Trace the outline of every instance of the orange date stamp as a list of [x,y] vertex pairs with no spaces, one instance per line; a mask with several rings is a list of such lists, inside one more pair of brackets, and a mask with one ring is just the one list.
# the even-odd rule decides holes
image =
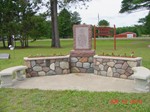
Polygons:
[[120,103],[123,104],[142,104],[142,100],[135,99],[129,100],[124,99],[124,100],[113,99],[109,101],[110,104],[114,104],[115,105]]

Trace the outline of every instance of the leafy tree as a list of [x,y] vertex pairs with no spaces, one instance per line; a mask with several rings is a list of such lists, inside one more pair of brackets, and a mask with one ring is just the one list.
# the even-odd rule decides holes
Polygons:
[[60,37],[67,38],[65,37],[71,36],[72,29],[71,20],[71,15],[69,11],[64,8],[59,14],[59,27]]
[[76,3],[83,2],[83,5],[85,5],[85,2],[88,2],[92,0],[62,0],[64,1],[60,0],[50,0],[51,10],[51,14],[52,28],[52,47],[56,47],[59,48],[60,46],[59,34],[58,29],[58,25],[57,10],[57,4],[59,3],[64,6],[66,6],[67,3],[78,4]]
[[43,26],[44,24],[44,28],[43,31],[44,29],[43,33],[42,38],[47,38],[48,40],[49,36],[50,38],[52,34],[52,30],[51,23],[52,25],[51,21],[48,20],[44,21],[44,22]]
[[15,6],[16,6],[14,2],[16,1],[14,0],[0,0],[0,34],[3,39],[3,46],[6,47],[5,44],[4,40],[4,36],[7,35],[8,41],[8,45],[12,44],[12,37],[11,37],[13,34],[13,32],[16,32],[15,26],[16,28],[16,23],[14,17],[15,13],[16,14],[15,10]]
[[150,13],[144,18],[139,19],[139,21],[138,22],[143,24],[141,25],[140,26],[140,27],[142,34],[150,34],[150,28],[149,30],[150,24]]
[[121,9],[120,12],[121,13],[127,12],[130,13],[138,9],[145,9],[150,10],[150,1],[148,0],[123,0],[122,3]]
[[[34,29],[33,29],[36,25],[31,26],[31,22],[33,25],[33,21],[38,21],[38,25],[40,25],[39,22],[40,21],[39,17],[35,17],[35,16],[37,12],[44,3],[42,0],[0,0],[0,25],[0,36],[3,37],[5,36],[3,35],[7,35],[8,39],[8,44],[12,44],[12,35],[16,35],[14,36],[20,35],[20,38],[21,46],[24,47],[28,46],[28,37],[33,34],[34,31],[35,33]],[[68,3],[74,4],[78,4],[80,2],[84,3],[82,4],[84,5],[86,1],[91,1],[89,0],[50,0],[46,6],[52,6],[50,7],[51,13],[51,19],[52,37],[52,47],[60,47],[59,34],[58,30],[57,5],[65,6]],[[47,12],[49,12],[48,10]]]
[[28,47],[28,38],[29,34],[31,31],[33,27],[32,24],[33,17],[36,13],[35,9],[34,11],[35,5],[34,7],[34,2],[26,1],[22,0],[18,0],[17,4],[17,8],[19,8],[15,11],[17,11],[18,21],[18,35],[22,35],[20,37],[21,47]]
[[41,38],[39,37],[45,36],[43,35],[48,32],[45,32],[48,30],[46,28],[48,27],[45,26],[47,23],[44,17],[43,17],[39,15],[40,16],[34,16],[32,17],[30,22],[31,30],[29,31],[29,35],[35,40]]
[[81,22],[81,18],[79,13],[75,11],[75,13],[74,11],[71,15],[71,20],[72,24],[80,24]]
[[146,31],[149,35],[150,33],[150,29],[149,31],[150,23],[150,0],[123,0],[122,2],[122,6],[120,12],[121,13],[125,13],[126,12],[130,13],[135,11],[139,9],[144,10],[149,10],[149,13],[146,17],[139,20],[140,23],[143,23],[143,25],[147,31]]
[[[0,0],[0,17],[1,29],[0,34],[3,38],[5,34],[6,35],[8,39],[8,45],[12,45],[13,43],[12,39],[13,41],[12,35],[18,36],[19,34],[21,45],[22,47],[27,46],[28,46],[28,40],[27,36],[29,36],[29,32],[31,29],[32,28],[30,24],[31,20],[31,19],[37,12],[39,8],[40,4],[39,5],[40,1],[38,0]],[[5,47],[4,41],[3,43],[4,47]]]
[[150,34],[150,11],[149,14],[145,17],[146,21],[144,25],[146,30],[146,33],[149,34]]
[[106,20],[100,20],[98,24],[100,26],[109,26],[109,22]]
[[73,32],[72,33],[72,28],[74,24],[80,24],[81,20],[79,13],[77,12],[72,13],[70,12],[65,8],[64,9],[60,11],[58,19],[59,21],[59,29],[60,37],[66,38],[72,36]]

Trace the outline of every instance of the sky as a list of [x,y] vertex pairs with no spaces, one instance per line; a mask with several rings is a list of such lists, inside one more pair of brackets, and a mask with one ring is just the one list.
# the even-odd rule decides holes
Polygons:
[[97,25],[98,21],[98,14],[99,16],[99,20],[103,20],[103,19],[107,20],[110,24],[110,26],[116,25],[116,27],[131,26],[135,26],[133,25],[138,24],[138,20],[141,18],[145,17],[148,13],[148,11],[146,10],[141,11],[137,11],[133,13],[130,14],[126,13],[120,14],[119,11],[121,8],[121,4],[122,0],[93,0],[86,5],[90,6],[86,9],[83,5],[82,8],[83,9],[77,8],[72,7],[71,10],[72,12],[77,11],[82,19],[82,23],[84,23],[93,25]]

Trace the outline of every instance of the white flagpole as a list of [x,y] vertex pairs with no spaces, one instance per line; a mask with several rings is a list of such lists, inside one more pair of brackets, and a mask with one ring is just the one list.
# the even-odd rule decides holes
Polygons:
[[98,24],[99,22],[99,12],[98,14]]

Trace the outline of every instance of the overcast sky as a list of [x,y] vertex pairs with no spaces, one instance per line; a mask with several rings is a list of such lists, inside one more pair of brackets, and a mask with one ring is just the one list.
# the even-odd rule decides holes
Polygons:
[[148,11],[147,10],[139,11],[138,11],[134,13],[129,14],[125,13],[124,14],[120,14],[119,11],[121,8],[121,1],[123,0],[92,0],[91,2],[87,3],[89,5],[88,9],[85,9],[83,6],[83,9],[78,9],[80,8],[74,9],[76,8],[71,8],[72,13],[73,11],[77,11],[80,15],[80,16],[82,19],[82,23],[90,24],[95,25],[97,25],[98,21],[98,13],[99,15],[99,20],[105,19],[106,20],[110,23],[110,26],[116,25],[116,27],[128,26],[132,26],[136,24],[138,24],[139,17],[140,18],[141,18],[145,17],[148,13]]

